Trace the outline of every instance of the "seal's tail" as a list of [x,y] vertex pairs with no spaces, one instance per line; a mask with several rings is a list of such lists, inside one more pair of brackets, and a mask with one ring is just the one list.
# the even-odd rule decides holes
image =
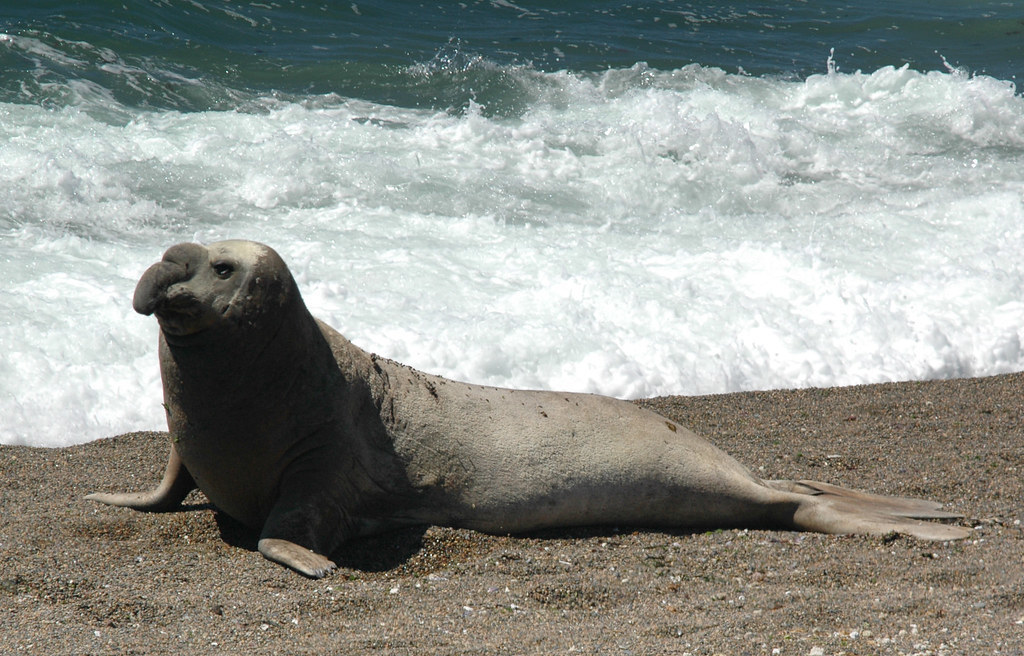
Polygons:
[[802,530],[834,534],[860,534],[883,535],[895,532],[927,540],[945,541],[967,538],[971,533],[965,527],[918,521],[922,519],[956,519],[961,515],[940,510],[940,504],[925,500],[877,495],[814,481],[765,480],[767,486],[774,489],[812,497],[797,505],[792,518],[793,527]]

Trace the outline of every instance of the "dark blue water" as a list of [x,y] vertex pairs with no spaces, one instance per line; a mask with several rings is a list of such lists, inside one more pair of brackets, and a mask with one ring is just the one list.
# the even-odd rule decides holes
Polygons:
[[1024,4],[962,1],[729,3],[584,1],[533,3],[503,0],[464,2],[312,2],[280,0],[265,3],[95,0],[62,3],[50,0],[4,9],[0,18],[0,101],[61,106],[83,102],[83,95],[102,94],[127,107],[182,110],[243,109],[254,98],[271,94],[291,99],[330,94],[407,107],[463,108],[471,99],[496,114],[514,114],[529,102],[521,97],[520,76],[508,74],[510,65],[540,71],[598,72],[644,62],[653,69],[674,70],[693,63],[756,76],[799,78],[824,71],[831,51],[840,72],[904,66],[923,72],[950,68],[1016,81],[1024,64]]

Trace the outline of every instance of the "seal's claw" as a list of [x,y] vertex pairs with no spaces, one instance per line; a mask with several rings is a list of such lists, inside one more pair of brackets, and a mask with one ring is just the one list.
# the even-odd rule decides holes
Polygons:
[[267,559],[277,562],[291,568],[300,573],[313,578],[322,578],[336,568],[336,564],[327,558],[319,554],[287,540],[272,538],[264,538],[259,540],[258,549]]

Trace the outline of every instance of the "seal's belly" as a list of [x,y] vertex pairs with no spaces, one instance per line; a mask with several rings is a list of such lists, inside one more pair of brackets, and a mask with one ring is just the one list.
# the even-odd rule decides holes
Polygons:
[[204,440],[192,438],[181,438],[174,444],[185,467],[192,476],[197,486],[208,498],[213,505],[234,519],[252,528],[261,528],[269,512],[271,490],[277,485],[276,467],[268,468],[265,463],[255,461],[250,455],[258,453],[257,449],[224,449],[224,444],[208,439]]

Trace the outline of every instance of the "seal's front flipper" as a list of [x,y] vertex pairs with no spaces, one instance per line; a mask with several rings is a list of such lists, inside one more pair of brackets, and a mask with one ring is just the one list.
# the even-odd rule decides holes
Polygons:
[[258,544],[259,551],[268,559],[286,566],[300,573],[313,578],[322,578],[336,568],[335,563],[322,555],[287,540],[272,538],[261,538]]
[[264,524],[258,545],[259,551],[268,559],[286,566],[309,577],[322,578],[337,566],[323,554],[329,554],[342,543],[345,538],[353,534],[347,515],[334,499],[331,487],[306,470],[286,476],[279,491],[279,495]]
[[112,493],[97,493],[89,494],[84,498],[115,506],[127,507],[142,511],[156,512],[172,510],[178,507],[191,490],[195,489],[196,485],[191,475],[183,465],[172,444],[166,469],[160,484],[156,489],[145,492],[111,494]]

